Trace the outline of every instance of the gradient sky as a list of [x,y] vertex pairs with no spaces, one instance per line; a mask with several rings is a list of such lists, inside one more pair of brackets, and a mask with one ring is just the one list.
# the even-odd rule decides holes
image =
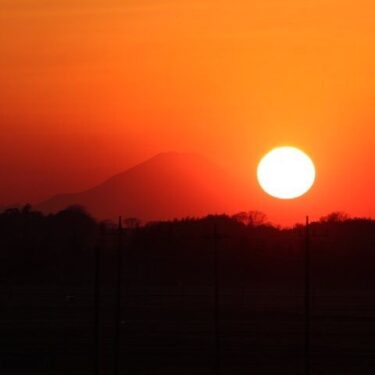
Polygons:
[[[114,174],[163,151],[175,150],[202,153],[250,182],[249,194],[257,198],[257,208],[265,211],[271,219],[285,223],[309,212],[314,218],[337,209],[353,215],[375,216],[374,190],[375,100],[375,3],[371,0],[252,0],[181,0],[177,1],[141,0],[0,0],[0,204],[42,200],[58,192],[78,191],[92,186]],[[308,195],[293,202],[281,202],[262,194],[256,182],[256,166],[260,157],[271,148],[288,143],[304,149],[315,161],[318,172],[316,184]]]

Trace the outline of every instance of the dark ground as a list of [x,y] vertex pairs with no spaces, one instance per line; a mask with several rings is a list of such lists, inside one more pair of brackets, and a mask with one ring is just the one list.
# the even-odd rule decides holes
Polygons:
[[[150,288],[129,290],[124,298],[121,337],[120,374],[212,374],[215,363],[212,290],[207,289],[171,289]],[[93,300],[91,291],[73,288],[69,292],[76,297],[71,301],[66,300],[65,291],[51,288],[14,287],[10,297],[9,290],[2,290],[1,338],[1,374],[22,374],[37,373],[60,374],[92,374],[95,355],[93,324]],[[267,290],[259,291],[223,289],[221,297],[220,320],[220,349],[221,374],[273,374],[277,372],[284,374],[303,374],[304,347],[303,300],[295,291]],[[312,374],[373,374],[375,367],[375,304],[373,291],[363,292],[350,291],[345,294],[332,291],[314,296],[311,337]],[[100,314],[100,367],[103,374],[110,374],[113,366],[114,304],[114,294],[103,290]]]
[[[70,211],[47,217],[27,211],[0,214],[0,375],[53,374],[114,374],[116,290],[119,238],[121,242],[122,266],[119,374],[143,375],[274,374],[305,375],[304,245],[305,235],[303,226],[285,231],[265,225],[249,225],[224,216],[167,223],[156,223],[147,227],[119,232],[110,227],[103,228],[79,211]],[[375,369],[375,222],[367,220],[341,220],[335,219],[311,224],[310,240],[311,262],[311,375],[373,375]],[[215,314],[214,251],[216,245],[218,252],[218,309]],[[95,275],[99,275],[100,285],[99,299],[95,300]],[[95,331],[95,302],[99,303],[99,329]],[[98,253],[100,268],[94,268]],[[219,357],[216,351],[218,345],[215,337],[219,337]],[[215,315],[217,319],[219,329],[215,331]],[[213,222],[218,229],[216,240]],[[99,345],[94,344],[97,331]],[[97,362],[99,371],[94,371]]]

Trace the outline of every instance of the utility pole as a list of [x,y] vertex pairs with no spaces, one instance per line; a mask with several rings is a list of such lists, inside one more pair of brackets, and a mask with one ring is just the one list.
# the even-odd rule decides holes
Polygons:
[[310,318],[310,229],[309,218],[307,215],[306,219],[305,232],[305,302],[305,362],[305,375],[310,375],[311,362],[310,353],[310,328],[311,330],[310,323],[311,323]]
[[121,317],[122,313],[121,309],[122,305],[121,303],[122,291],[122,231],[122,218],[120,215],[118,225],[118,235],[117,258],[117,275],[116,290],[115,313],[115,325],[114,348],[114,375],[119,375],[120,356],[121,334]]
[[95,257],[94,262],[94,321],[93,326],[94,332],[94,349],[95,353],[94,364],[94,375],[99,375],[99,369],[100,361],[99,363],[100,351],[100,345],[99,334],[100,336],[99,327],[99,314],[100,302],[99,304],[100,296],[100,255],[102,240],[99,245],[95,247],[94,256]]
[[218,245],[219,237],[217,228],[217,224],[215,222],[214,227],[213,246],[214,258],[214,324],[215,346],[215,356],[214,375],[220,375],[221,369],[221,361],[220,354],[221,356],[220,339],[220,295],[219,272],[219,258]]

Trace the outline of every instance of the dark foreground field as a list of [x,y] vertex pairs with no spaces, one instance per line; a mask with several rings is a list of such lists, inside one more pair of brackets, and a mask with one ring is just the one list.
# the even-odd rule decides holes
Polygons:
[[275,228],[267,224],[250,221],[244,215],[235,217],[220,216],[152,224],[139,228],[134,220],[128,221],[129,227],[117,228],[108,223],[100,225],[81,210],[71,209],[48,217],[28,210],[0,213],[0,375],[56,374],[207,375],[276,374],[305,375],[306,301],[306,237],[310,254],[310,374],[325,375],[374,375],[375,368],[375,222],[367,219],[347,219],[334,215],[310,225],[308,235],[304,226],[287,229]]
[[[148,288],[135,290],[129,289],[124,297],[121,336],[120,374],[213,374],[215,359],[215,340],[213,322],[213,303],[212,292],[209,288],[167,289]],[[10,296],[9,291],[2,289],[1,339],[1,374],[93,374],[96,354],[94,343],[92,291],[85,289],[71,289],[72,301],[66,300],[66,291],[53,288],[14,287]],[[297,291],[285,290],[223,290],[220,299],[220,360],[221,374],[303,374],[304,347],[303,300]],[[373,290],[363,293],[351,291],[344,294],[332,291],[314,296],[312,310],[312,374],[373,374],[375,370],[375,303]],[[113,368],[114,308],[114,294],[103,290],[100,314],[100,349],[99,366],[102,374],[109,374]]]

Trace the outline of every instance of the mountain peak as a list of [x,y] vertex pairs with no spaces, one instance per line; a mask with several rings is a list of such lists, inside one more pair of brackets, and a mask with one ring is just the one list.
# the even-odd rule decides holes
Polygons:
[[55,212],[73,204],[79,204],[84,206],[95,216],[100,219],[113,219],[121,215],[125,217],[137,217],[144,221],[153,220],[172,219],[177,217],[200,216],[210,213],[219,213],[243,209],[244,186],[234,181],[230,175],[218,166],[199,154],[177,152],[171,151],[158,154],[150,159],[112,177],[100,184],[86,191],[74,194],[63,194],[52,198],[41,204],[38,208],[45,212]]

